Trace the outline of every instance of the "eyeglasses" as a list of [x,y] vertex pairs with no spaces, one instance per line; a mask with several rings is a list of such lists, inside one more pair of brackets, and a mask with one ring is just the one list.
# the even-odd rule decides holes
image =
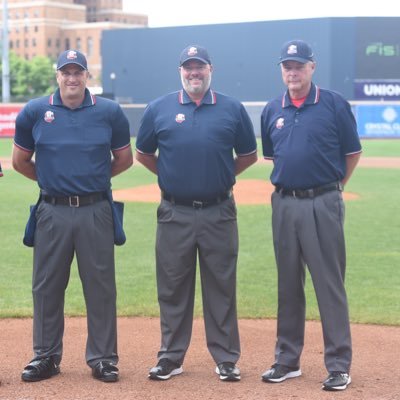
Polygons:
[[207,65],[205,64],[201,64],[203,65],[191,66],[182,66],[183,69],[187,72],[195,72],[193,71],[203,72],[207,69]]

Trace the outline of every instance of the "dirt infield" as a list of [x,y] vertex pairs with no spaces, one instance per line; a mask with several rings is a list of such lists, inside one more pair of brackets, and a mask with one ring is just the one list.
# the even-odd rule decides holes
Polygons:
[[400,328],[362,325],[352,325],[354,352],[352,372],[353,382],[344,393],[323,392],[320,385],[326,374],[323,362],[323,352],[321,326],[318,322],[306,322],[306,341],[302,359],[303,376],[278,384],[269,384],[261,382],[260,375],[271,364],[277,323],[273,320],[240,320],[240,328],[242,347],[242,356],[238,364],[242,372],[242,381],[237,383],[221,382],[214,371],[215,366],[205,346],[203,320],[195,319],[193,337],[184,365],[184,373],[165,382],[151,381],[147,377],[147,370],[154,365],[160,339],[158,318],[118,318],[119,331],[120,381],[111,385],[93,379],[84,360],[84,350],[86,338],[86,320],[82,318],[67,318],[64,340],[64,357],[61,367],[61,374],[49,380],[35,383],[25,383],[20,380],[20,374],[24,365],[31,357],[31,339],[32,323],[30,319],[0,320],[1,351],[0,376],[0,400],[95,400],[99,399],[116,400],[134,399],[153,400],[159,399],[194,400],[228,399],[239,400],[277,399],[314,400],[400,400],[400,375],[398,367],[400,356]]

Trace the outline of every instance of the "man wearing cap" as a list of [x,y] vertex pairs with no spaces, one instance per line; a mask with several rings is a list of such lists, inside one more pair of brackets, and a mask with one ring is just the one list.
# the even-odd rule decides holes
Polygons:
[[305,302],[304,285],[306,264],[310,272],[318,301],[322,325],[325,350],[325,364],[329,374],[323,385],[324,390],[344,390],[351,381],[350,372],[352,350],[347,299],[344,283],[346,263],[345,258],[343,187],[348,181],[360,158],[361,148],[355,120],[348,102],[335,92],[320,88],[311,81],[316,66],[313,53],[306,41],[294,40],[284,44],[279,63],[281,67],[282,77],[287,89],[284,95],[268,103],[262,113],[261,122],[262,141],[264,158],[272,160],[274,165],[270,179],[276,190],[272,195],[272,226],[275,255],[278,269],[278,308],[277,337],[274,365],[261,376],[264,382],[281,382],[301,375],[300,358],[304,342],[305,318]]
[[251,121],[242,104],[236,100],[210,89],[213,68],[208,52],[203,46],[190,45],[181,52],[179,71],[183,88],[153,101],[146,108],[136,142],[136,159],[157,175],[161,193],[161,201],[157,213],[156,258],[157,284],[162,336],[157,365],[149,371],[149,379],[164,380],[183,372],[182,366],[191,338],[196,275],[196,261],[198,256],[200,267],[204,318],[208,348],[216,364],[216,371],[222,381],[240,381],[240,372],[236,364],[240,355],[240,347],[236,306],[236,269],[238,250],[238,238],[235,201],[232,193],[235,177],[257,160],[255,135]]
[[33,285],[33,343],[34,359],[23,369],[22,380],[30,382],[49,378],[59,373],[63,349],[64,313],[64,297],[69,278],[71,263],[75,254],[83,288],[87,311],[88,335],[86,349],[86,360],[95,378],[107,382],[115,382],[118,378],[117,362],[116,299],[113,220],[110,201],[111,178],[129,168],[133,161],[128,120],[117,103],[103,98],[95,98],[86,87],[89,74],[85,57],[80,51],[68,50],[60,55],[57,64],[56,79],[59,87],[54,94],[29,101],[17,117],[12,162],[16,171],[39,183],[40,197],[36,214],[36,229],[34,239]]

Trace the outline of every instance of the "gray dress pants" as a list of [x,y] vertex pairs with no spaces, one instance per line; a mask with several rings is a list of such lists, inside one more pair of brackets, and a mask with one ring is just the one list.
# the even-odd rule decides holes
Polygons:
[[87,311],[88,336],[86,350],[86,360],[88,365],[92,367],[100,361],[108,360],[117,363],[116,295],[113,224],[110,203],[105,200],[91,205],[79,207],[72,207],[41,202],[37,211],[37,225],[35,236],[33,276],[33,299],[34,303],[33,342],[35,359],[53,356],[57,364],[61,363],[63,347],[64,319],[64,298],[69,279],[71,264],[75,254],[83,289]]
[[341,192],[335,190],[313,198],[300,199],[289,196],[283,196],[275,192],[272,195],[272,221],[274,246],[278,272],[278,318],[277,339],[274,362],[293,367],[300,366],[300,357],[304,343],[305,317],[305,296],[304,292],[305,272],[305,265],[308,266],[316,294],[322,325],[325,350],[324,359],[328,372],[338,371],[349,372],[352,358],[352,350],[347,299],[344,284],[346,260],[343,225],[344,219],[344,204]]
[[236,273],[238,250],[238,237],[235,200],[231,198],[222,203],[201,209],[195,209],[189,206],[181,206],[162,200],[158,210],[158,221],[156,243],[157,284],[162,336],[158,358],[167,358],[182,365],[191,338],[196,276],[196,262],[198,256],[200,268],[203,308],[207,346],[216,364],[228,361],[236,363],[240,355],[240,348],[236,304]]

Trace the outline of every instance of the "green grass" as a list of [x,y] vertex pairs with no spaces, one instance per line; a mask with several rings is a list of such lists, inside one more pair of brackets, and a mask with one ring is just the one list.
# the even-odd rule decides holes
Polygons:
[[12,148],[12,139],[6,138],[0,138],[0,157],[9,157],[11,156]]
[[363,157],[400,157],[400,140],[396,139],[379,140],[375,139],[362,140],[363,152]]
[[[398,157],[400,153],[400,140],[393,139],[381,140],[371,139],[363,140],[363,156],[368,157]],[[12,139],[4,138],[0,140],[0,157],[10,157],[12,150]],[[259,156],[262,156],[262,151],[261,142],[258,138],[258,150]],[[134,144],[134,137],[132,141]]]
[[[398,270],[400,263],[400,250],[398,242],[400,227],[400,216],[397,212],[400,195],[400,185],[394,184],[398,181],[399,171],[395,169],[358,168],[345,190],[360,195],[360,200],[346,202],[346,232],[348,265],[346,280],[352,322],[379,324],[400,325],[400,275]],[[31,284],[32,264],[32,250],[22,245],[22,236],[28,213],[28,206],[36,201],[38,190],[36,184],[12,171],[6,171],[6,176],[0,179],[0,234],[2,245],[0,264],[0,317],[32,316]],[[240,246],[238,270],[238,310],[240,318],[275,318],[277,305],[276,280],[276,270],[272,246],[271,219],[271,207],[266,204],[253,206],[238,206],[238,219],[240,235]],[[123,247],[116,247],[116,267],[118,294],[118,314],[128,316],[135,315],[158,316],[158,309],[155,279],[154,244],[156,225],[156,203],[126,203],[125,226],[128,241]],[[83,315],[85,311],[81,286],[74,262],[66,298],[66,311],[68,315]],[[137,164],[132,169],[113,179],[113,188],[123,188],[156,182],[156,177]],[[365,156],[395,156],[400,154],[400,140],[370,140],[363,142]],[[307,318],[318,319],[318,310],[312,284],[308,276],[306,285],[307,299]],[[268,179],[272,167],[265,165],[254,165],[242,175],[241,179]],[[0,140],[0,157],[11,153],[11,140]],[[196,315],[201,316],[200,285],[197,285],[196,302]]]

